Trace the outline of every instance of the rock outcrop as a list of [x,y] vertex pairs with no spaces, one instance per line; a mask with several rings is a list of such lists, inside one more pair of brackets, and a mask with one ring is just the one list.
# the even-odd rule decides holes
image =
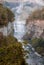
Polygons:
[[0,32],[2,32],[4,36],[6,36],[12,33],[13,29],[13,23],[10,23],[9,21],[8,25],[0,28]]

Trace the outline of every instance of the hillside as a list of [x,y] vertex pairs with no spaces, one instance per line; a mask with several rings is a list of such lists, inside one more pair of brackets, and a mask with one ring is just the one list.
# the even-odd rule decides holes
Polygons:
[[30,16],[28,17],[26,27],[27,25],[27,32],[23,38],[26,40],[31,41],[32,46],[34,47],[37,52],[43,56],[44,56],[44,8],[40,9],[38,9],[32,12]]
[[44,28],[44,8],[40,9],[38,9],[32,12],[30,16],[29,16],[27,20],[27,25],[26,23],[27,27],[28,32],[29,32],[33,31],[35,36],[33,37],[37,36],[35,37],[40,37],[43,32]]
[[40,9],[38,9],[33,12],[32,13],[29,17],[29,19],[34,20],[39,20],[37,19],[41,20],[44,20],[44,8]]

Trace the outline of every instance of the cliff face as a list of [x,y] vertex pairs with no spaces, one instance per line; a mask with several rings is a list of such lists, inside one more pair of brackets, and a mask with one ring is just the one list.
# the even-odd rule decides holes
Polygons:
[[13,28],[14,15],[12,11],[6,7],[4,7],[1,3],[0,8],[0,32],[2,32],[4,36],[6,36],[10,34],[12,32]]
[[44,20],[37,20],[33,21],[29,21],[27,25],[27,30],[28,34],[31,34],[32,36],[32,32],[34,32],[33,37],[35,37],[39,38],[42,33],[43,33],[44,27]]
[[[26,24],[26,27],[27,27],[27,32],[26,35],[24,36],[27,39],[28,38],[30,39],[30,38],[34,38],[37,37],[38,39],[39,37],[44,37],[43,35],[43,31],[44,31],[44,20],[33,20],[31,21],[31,20],[28,20],[27,24]],[[28,36],[27,36],[28,35]],[[26,37],[25,36],[26,36]]]
[[27,33],[25,34],[28,34],[28,38],[38,37],[36,38],[43,37],[41,35],[43,34],[44,28],[44,8],[41,8],[43,9],[37,10],[33,12],[32,13],[27,20],[27,25],[26,23],[27,29]]
[[12,34],[13,28],[13,23],[10,23],[9,21],[8,25],[0,28],[0,32],[2,32],[4,36],[6,36],[10,34],[11,32]]

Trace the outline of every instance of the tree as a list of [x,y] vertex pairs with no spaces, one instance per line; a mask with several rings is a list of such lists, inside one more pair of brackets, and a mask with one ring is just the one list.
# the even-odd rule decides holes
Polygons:
[[21,43],[16,40],[18,39],[13,38],[15,37],[9,36],[7,37],[3,37],[2,41],[1,39],[0,42],[0,65],[24,65],[22,64],[27,65],[25,64],[24,55],[24,51],[22,47],[22,44]]
[[0,5],[0,26],[3,26],[8,24],[8,22],[13,22],[14,20],[14,16],[13,12],[9,9],[5,7],[2,6],[4,5]]
[[44,39],[42,38],[35,38],[31,40],[31,43],[33,47],[34,47],[37,52],[43,56],[44,56]]

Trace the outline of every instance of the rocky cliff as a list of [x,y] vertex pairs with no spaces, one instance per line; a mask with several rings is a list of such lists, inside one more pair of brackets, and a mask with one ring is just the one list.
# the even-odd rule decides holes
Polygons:
[[[24,35],[25,39],[29,38],[29,39],[35,37],[39,38],[40,36],[43,37],[41,36],[43,34],[43,31],[44,31],[44,8],[33,12],[33,13],[30,15],[29,18],[27,19],[27,24],[26,25],[27,26],[27,31],[25,36]],[[28,35],[28,36],[27,35]],[[25,36],[26,36],[26,37]],[[27,37],[27,38],[26,37]]]

